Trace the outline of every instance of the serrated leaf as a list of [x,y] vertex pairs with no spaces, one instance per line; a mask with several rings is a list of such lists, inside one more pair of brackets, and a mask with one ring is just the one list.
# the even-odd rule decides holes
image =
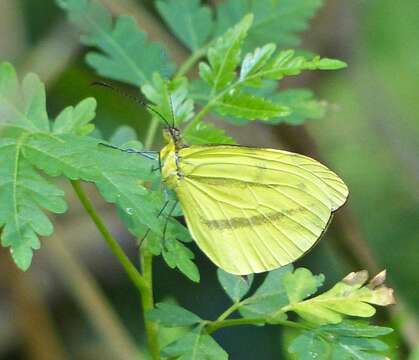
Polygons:
[[[0,139],[0,227],[4,227],[1,235],[2,245],[9,248],[16,264],[20,269],[25,270],[30,266],[32,258],[32,249],[40,249],[39,235],[47,236],[52,233],[53,227],[50,221],[41,209],[46,209],[54,213],[63,213],[68,208],[63,198],[64,192],[51,184],[38,174],[29,162],[24,158],[21,150],[25,139],[25,134],[18,139]],[[29,111],[28,116],[32,116]]]
[[239,79],[244,84],[246,79],[247,78],[255,73],[265,65],[271,57],[276,49],[276,44],[268,44],[260,48],[256,48],[253,53],[248,53],[245,57],[242,63],[241,68]]
[[[369,325],[365,323],[353,321],[348,321],[344,324],[322,326],[311,330],[305,331],[294,339],[287,350],[296,355],[296,359],[327,359],[338,360],[342,359],[351,360],[355,359],[370,360],[383,360],[387,358],[383,355],[379,354],[388,350],[388,346],[380,340],[373,337],[389,333],[388,328],[378,329],[379,327]],[[347,332],[350,336],[342,336]],[[356,334],[357,329],[361,332]]]
[[313,94],[310,90],[302,89],[291,89],[289,90],[281,91],[269,97],[273,102],[289,108],[290,110],[290,114],[276,119],[270,119],[270,122],[277,124],[280,123],[285,123],[293,125],[298,125],[304,123],[305,120],[310,119],[320,119],[325,115],[326,109],[326,103],[318,100],[314,98]]
[[8,63],[0,63],[0,126],[14,126],[25,130],[38,131],[49,131],[49,122],[45,102],[45,89],[38,76],[31,73],[25,76],[21,84],[19,84],[16,72],[12,65]]
[[272,42],[276,44],[281,48],[285,47],[298,45],[300,40],[297,34],[306,29],[310,19],[322,4],[322,0],[261,0],[225,0],[217,8],[217,14],[216,33],[220,34],[237,22],[246,14],[250,12],[254,14],[255,18],[253,27],[251,28],[245,45],[247,50]]
[[323,285],[324,279],[324,275],[320,275],[314,276],[308,269],[302,268],[298,268],[292,273],[288,273],[284,275],[283,282],[290,304],[297,303],[315,293],[319,287]]
[[176,36],[190,49],[194,51],[202,47],[207,41],[213,29],[214,24],[211,11],[209,7],[201,4],[201,0],[185,0],[181,1],[171,0],[156,1],[157,9]]
[[155,309],[151,310],[146,314],[146,318],[153,321],[157,322],[165,327],[184,327],[194,325],[199,323],[203,320],[193,313],[177,305],[168,303],[157,303]]
[[249,290],[252,284],[253,280],[253,273],[246,277],[242,276],[239,276],[228,273],[223,270],[221,268],[217,269],[217,274],[218,280],[226,293],[231,299],[233,302],[237,302],[241,300],[246,294]]
[[249,94],[243,93],[235,93],[235,94],[223,96],[221,100],[216,103],[215,111],[224,116],[233,116],[250,120],[265,120],[281,116],[285,116],[289,114],[289,108],[275,104],[269,100]]
[[188,80],[184,77],[178,77],[170,81],[163,79],[158,73],[154,73],[152,83],[148,83],[141,88],[146,97],[156,105],[152,107],[159,112],[163,116],[170,126],[177,125],[190,119],[193,115],[193,109],[194,107],[193,100],[188,98]]
[[89,122],[95,117],[96,104],[96,100],[92,98],[87,98],[82,101],[75,107],[70,106],[64,109],[57,117],[53,125],[52,133],[58,134],[69,133],[83,136],[88,134],[94,130],[94,125]]
[[[294,50],[286,50],[278,53],[273,60],[262,67],[251,75],[247,76],[246,80],[248,83],[258,79],[279,80],[286,76],[294,76],[299,74],[305,70],[331,70],[340,69],[346,67],[345,63],[335,59],[332,66],[331,64],[329,68],[326,64],[332,63],[331,59],[323,59],[318,56],[313,57],[312,59],[308,59],[300,55],[296,55]],[[322,60],[326,60],[324,64]]]
[[169,267],[173,268],[177,268],[192,281],[196,282],[200,282],[200,276],[199,271],[197,267],[192,261],[194,258],[194,254],[184,245],[175,238],[168,237],[166,233],[166,237],[163,241],[162,248],[162,254],[165,261]]
[[241,21],[216,40],[215,44],[208,49],[207,55],[209,65],[201,62],[199,66],[201,78],[210,84],[214,91],[218,90],[228,85],[236,76],[235,70],[240,61],[241,53],[241,46],[251,25],[254,17],[250,14],[245,16]]
[[223,129],[216,128],[213,124],[200,122],[195,125],[197,126],[190,126],[186,128],[182,135],[187,144],[234,144],[236,143],[234,139],[227,135],[225,133]]
[[387,350],[388,346],[383,342],[379,340],[375,339],[366,338],[344,337],[340,336],[335,339],[333,344],[331,357],[333,360],[337,359],[350,360],[354,359],[361,360],[385,360],[389,358],[384,355],[379,354],[376,352],[383,352]]
[[26,270],[30,265],[32,257],[32,250],[40,247],[39,235],[46,236],[52,234],[53,226],[42,210],[46,209],[54,213],[61,213],[65,211],[67,206],[63,198],[64,192],[43,179],[25,157],[22,150],[31,132],[49,131],[49,123],[45,105],[45,92],[44,87],[37,76],[33,74],[26,75],[20,85],[14,68],[9,63],[1,63],[0,68],[0,118],[2,127],[14,127],[18,129],[15,138],[0,138],[0,225],[3,229],[1,233],[2,245],[10,248],[13,259],[19,268]]
[[[115,203],[132,216],[133,220],[146,225],[161,235],[162,220],[157,218],[160,207],[150,196],[142,184],[142,180],[150,180],[154,175],[151,170],[153,163],[135,154],[122,154],[115,150],[98,145],[99,140],[85,137],[79,137],[69,134],[57,135],[53,137],[47,134],[37,134],[31,136],[25,145],[25,156],[36,166],[51,176],[64,175],[72,180],[80,179],[95,182],[102,195],[107,201]],[[124,156],[124,161],[121,161],[121,156]]]
[[288,304],[288,299],[285,288],[283,283],[283,279],[286,274],[292,271],[292,266],[288,265],[269,272],[261,286],[256,291],[253,295],[245,299],[246,305],[240,308],[240,314],[244,317],[269,317],[269,315],[274,314],[279,309]]
[[302,334],[293,339],[288,349],[289,352],[295,354],[298,360],[330,360],[331,348],[330,344],[323,339],[319,337],[314,332],[308,332],[304,331]]
[[135,145],[135,150],[139,151],[143,149],[143,145],[137,140],[137,137],[136,132],[132,127],[124,125],[123,126],[119,126],[114,132],[109,139],[109,143],[115,146],[123,146],[124,149],[127,149],[128,147],[127,143],[130,143],[135,142],[136,146]]
[[190,96],[195,102],[200,104],[204,104],[210,100],[210,97],[211,89],[207,82],[206,82],[202,79],[195,79],[190,82],[189,90],[190,94]]
[[134,19],[126,16],[119,17],[114,24],[110,13],[97,1],[85,0],[57,0],[58,5],[68,13],[69,19],[84,33],[81,39],[84,44],[98,48],[101,52],[88,52],[86,59],[87,63],[91,66],[102,76],[140,86],[151,80],[152,74],[156,72],[165,73],[168,77],[173,71],[174,66],[170,64],[161,45],[148,41],[144,32],[140,31]]
[[386,335],[394,331],[388,327],[377,326],[371,325],[363,321],[345,320],[338,324],[331,324],[322,326],[318,329],[323,332],[327,332],[342,336],[349,337],[374,337]]
[[163,348],[161,352],[163,357],[174,358],[181,360],[228,360],[228,355],[218,344],[212,337],[204,332],[201,326],[197,326],[187,334],[179,339]]
[[375,308],[370,304],[386,306],[394,303],[393,290],[384,286],[381,281],[379,286],[375,287],[371,287],[365,284],[368,279],[368,274],[365,270],[359,272],[350,274],[340,282],[329,290],[311,299],[298,303],[289,305],[289,309],[295,312],[304,319],[310,322],[322,324],[338,323],[342,321],[344,315],[363,317],[370,317],[375,314]]

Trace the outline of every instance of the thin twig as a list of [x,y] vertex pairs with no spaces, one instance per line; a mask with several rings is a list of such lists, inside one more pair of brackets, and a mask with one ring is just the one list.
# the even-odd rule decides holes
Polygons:
[[140,258],[142,270],[142,273],[148,285],[149,291],[145,292],[141,292],[142,306],[147,337],[149,349],[151,356],[153,360],[160,360],[160,350],[158,338],[158,328],[155,322],[151,321],[146,318],[147,312],[154,308],[153,282],[152,271],[152,263],[153,257],[151,253],[145,248],[147,247],[142,247],[140,254]]
[[71,183],[75,192],[86,211],[89,215],[111,250],[122,266],[130,279],[140,292],[145,291],[149,291],[149,285],[133,264],[117,241],[113,237],[102,220],[81,186],[80,182],[72,179]]

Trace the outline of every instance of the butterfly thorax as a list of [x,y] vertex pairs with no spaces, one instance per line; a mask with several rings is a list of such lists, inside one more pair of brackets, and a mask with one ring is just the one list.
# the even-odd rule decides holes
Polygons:
[[179,161],[178,152],[183,146],[180,141],[179,143],[172,137],[170,137],[167,144],[160,152],[161,169],[162,179],[165,184],[170,188],[174,188],[177,186],[179,179],[182,175],[179,166]]

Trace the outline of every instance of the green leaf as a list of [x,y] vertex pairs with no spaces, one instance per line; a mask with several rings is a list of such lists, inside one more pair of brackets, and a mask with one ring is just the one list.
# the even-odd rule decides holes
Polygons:
[[269,315],[274,314],[279,309],[288,304],[288,299],[283,282],[285,274],[290,273],[293,269],[291,265],[287,265],[276,270],[269,272],[261,286],[256,291],[253,295],[245,299],[246,305],[239,309],[240,313],[243,317],[269,317]]
[[1,63],[0,68],[0,101],[1,127],[18,129],[14,138],[3,137],[0,141],[0,227],[2,227],[1,238],[2,245],[10,248],[13,259],[19,268],[26,270],[30,265],[32,257],[32,250],[40,247],[39,235],[46,236],[52,234],[53,226],[42,210],[46,209],[54,213],[63,213],[67,207],[63,198],[64,192],[46,181],[33,167],[24,156],[22,149],[30,136],[30,132],[49,131],[49,123],[45,105],[45,92],[44,87],[37,76],[33,74],[27,74],[20,85],[14,68],[9,63]]
[[229,30],[222,36],[216,40],[215,44],[208,49],[207,55],[209,64],[201,62],[199,66],[200,76],[209,84],[210,84],[214,91],[218,90],[228,85],[236,77],[235,70],[240,61],[241,55],[241,46],[251,25],[254,17],[250,14],[244,17],[239,23]]
[[214,25],[210,8],[201,4],[200,0],[185,0],[181,1],[171,0],[165,0],[163,1],[157,1],[156,5],[160,13],[168,25],[177,37],[190,49],[194,51],[205,45],[213,29]]
[[234,144],[236,143],[234,139],[227,135],[225,133],[223,129],[216,128],[213,124],[200,122],[194,126],[190,126],[186,128],[182,135],[187,144],[193,144]]
[[69,133],[83,136],[88,134],[94,130],[94,125],[89,122],[95,117],[96,104],[96,100],[92,98],[87,98],[79,103],[76,107],[69,106],[62,111],[57,117],[53,125],[53,133],[58,134]]
[[118,127],[109,139],[109,143],[115,146],[123,146],[126,150],[127,146],[127,142],[128,143],[136,142],[136,147],[134,148],[138,151],[139,151],[143,149],[143,145],[142,144],[138,142],[136,132],[133,128],[129,126],[124,125]]
[[290,114],[276,119],[270,119],[270,122],[277,124],[280,123],[285,123],[293,125],[297,125],[301,124],[308,119],[320,119],[325,115],[326,109],[326,103],[315,99],[312,92],[310,90],[302,89],[292,89],[288,90],[282,91],[268,97],[270,99],[275,103],[290,108]]
[[[24,158],[21,150],[25,139],[25,134],[18,139],[0,139],[0,227],[4,227],[1,233],[2,246],[11,247],[10,251],[16,264],[20,269],[25,270],[30,266],[32,258],[32,250],[41,248],[38,235],[47,236],[53,232],[53,226],[48,218],[40,209],[46,209],[54,213],[62,213],[66,211],[67,207],[63,198],[64,192],[52,185],[39,175],[30,163]],[[26,115],[30,118],[31,112]]]
[[128,214],[132,217],[133,221],[147,226],[162,236],[162,227],[163,219],[158,219],[157,215],[162,206],[151,197],[151,193],[144,188],[142,181],[149,180],[155,176],[150,169],[154,163],[135,154],[124,153],[98,145],[99,140],[86,137],[80,137],[70,134],[52,136],[48,134],[37,134],[31,136],[25,145],[25,155],[31,163],[51,176],[63,175],[74,180],[78,179],[95,182],[103,197],[109,202],[115,203]]
[[193,109],[194,107],[193,100],[188,98],[188,80],[184,77],[178,77],[170,81],[162,79],[162,78],[158,73],[154,73],[152,83],[148,83],[141,88],[146,97],[156,105],[152,107],[161,114],[170,125],[178,125],[190,119],[193,115]]
[[[388,346],[383,342],[373,337],[384,335],[389,333],[392,330],[388,328],[382,328],[375,326],[371,326],[363,322],[351,321],[346,321],[341,324],[322,326],[313,330],[305,331],[294,339],[289,346],[288,351],[297,355],[297,359],[329,359],[336,360],[345,359],[350,360],[354,359],[373,360],[383,360],[387,358],[383,355],[379,354],[388,350]],[[348,336],[343,335],[348,333]]]
[[203,105],[210,100],[210,96],[211,90],[210,86],[202,79],[195,79],[190,82],[189,90],[190,92],[190,97],[197,103]]
[[[243,84],[247,78],[256,73],[266,64],[273,54],[275,52],[276,48],[275,44],[268,44],[260,48],[256,48],[253,53],[248,53],[245,57],[242,63],[241,68],[240,75],[239,79]],[[256,85],[260,85],[257,82]]]
[[226,293],[232,300],[233,302],[237,302],[241,300],[246,294],[249,290],[252,284],[253,280],[253,273],[246,277],[242,276],[239,276],[228,273],[223,270],[219,268],[217,270],[217,274],[218,280]]
[[187,334],[174,342],[163,348],[161,354],[163,357],[174,358],[181,360],[228,360],[228,355],[218,344],[213,338],[204,332],[201,326],[197,326]]
[[301,335],[297,336],[291,343],[288,349],[289,352],[295,354],[298,360],[327,360],[331,359],[331,348],[330,344],[313,332],[308,332],[304,331]]
[[168,237],[166,233],[166,237],[163,241],[162,248],[162,254],[165,261],[169,267],[173,268],[177,268],[192,281],[196,282],[200,282],[200,276],[199,271],[195,264],[191,261],[194,259],[194,254],[184,245],[175,238]]
[[377,352],[383,352],[388,350],[388,346],[383,342],[379,340],[375,339],[366,338],[344,337],[337,337],[333,345],[332,352],[332,359],[341,360],[339,359],[348,360],[356,359],[363,360],[385,360],[389,358],[384,355],[377,354]]
[[216,103],[215,111],[224,116],[233,116],[250,120],[265,120],[281,116],[285,116],[289,114],[289,108],[275,104],[269,100],[249,94],[243,93],[235,93],[230,95],[226,95]]
[[324,283],[324,278],[323,274],[315,276],[307,269],[303,268],[298,268],[292,273],[288,273],[284,275],[283,282],[290,304],[297,303],[315,293],[318,289]]
[[295,312],[304,319],[310,322],[322,324],[338,323],[342,321],[344,315],[363,317],[370,317],[375,314],[375,308],[370,304],[386,306],[394,303],[393,290],[383,285],[385,278],[385,272],[379,274],[366,285],[368,278],[368,274],[365,270],[359,272],[350,274],[329,290],[311,299],[298,303],[290,304],[289,309]]
[[316,64],[316,68],[322,70],[335,70],[342,69],[347,67],[346,63],[340,60],[335,59],[323,58],[322,59],[316,58],[318,59],[318,63]]
[[370,325],[368,323],[361,321],[345,320],[338,324],[332,324],[321,326],[319,329],[323,332],[329,332],[338,335],[349,337],[374,337],[386,335],[394,331],[392,328],[386,327]]
[[5,126],[11,126],[20,128],[25,130],[38,131],[49,131],[49,122],[45,102],[45,89],[37,75],[31,73],[25,76],[20,86],[15,70],[11,64],[7,63],[0,63],[0,108],[1,120],[0,127]]
[[308,22],[322,4],[323,0],[225,0],[217,8],[217,18],[216,33],[220,34],[237,22],[247,13],[253,13],[255,17],[253,27],[250,29],[248,38],[246,42],[246,50],[272,42],[276,44],[281,48],[285,47],[298,45],[300,41],[297,35],[308,27]]
[[165,327],[184,327],[194,325],[199,323],[203,320],[193,313],[177,305],[168,303],[157,303],[156,308],[150,311],[146,314],[146,318],[153,321],[157,322]]
[[173,71],[173,65],[169,63],[162,46],[148,41],[144,32],[140,31],[134,19],[126,16],[119,17],[113,25],[111,14],[98,2],[90,0],[57,0],[58,5],[68,13],[69,18],[83,33],[81,40],[86,45],[95,47],[101,52],[88,52],[86,59],[87,63],[91,66],[102,76],[140,86],[151,80],[152,74],[156,72],[164,73],[168,77]]
[[[309,60],[300,55],[295,55],[295,50],[286,50],[278,53],[273,60],[250,75],[246,76],[246,83],[248,84],[253,82],[258,79],[279,80],[286,76],[294,76],[299,74],[305,70],[333,70],[346,67],[345,63],[339,60],[323,59],[318,56],[316,56]],[[329,67],[325,64],[331,64],[332,61],[334,65]]]

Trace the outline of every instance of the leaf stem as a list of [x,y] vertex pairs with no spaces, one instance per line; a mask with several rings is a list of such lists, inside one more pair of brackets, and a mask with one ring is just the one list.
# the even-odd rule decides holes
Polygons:
[[208,44],[192,53],[180,67],[176,74],[175,74],[174,78],[177,78],[183,76],[188,73],[188,72],[195,64],[198,60],[204,56],[207,51],[207,50],[210,45],[210,43],[208,43]]
[[93,205],[81,186],[80,181],[76,180],[70,180],[71,184],[81,203],[91,218],[111,250],[123,267],[132,282],[138,289],[141,293],[150,291],[148,282],[145,279],[139,272],[127,256],[122,248],[106,227]]
[[152,269],[152,265],[153,255],[143,246],[140,252],[140,257],[142,272],[144,278],[146,282],[148,287],[148,291],[141,291],[142,308],[147,336],[148,345],[152,360],[160,360],[160,351],[158,337],[158,328],[156,323],[146,319],[146,313],[150,310],[154,308],[153,284]]
[[216,321],[222,321],[224,320],[233,313],[240,308],[243,304],[243,303],[239,301],[240,302],[236,302],[225,311],[218,317]]
[[211,99],[200,111],[190,123],[189,123],[184,131],[186,132],[189,128],[192,128],[202,120],[202,119],[210,110],[216,103],[216,102],[232,89],[240,84],[240,80],[238,80],[223,90]]
[[[238,319],[217,320],[209,323],[206,327],[208,333],[210,334],[222,328],[235,326],[242,325],[255,325],[268,323],[266,318],[240,318]],[[311,329],[307,326],[293,321],[287,320],[274,320],[273,324],[277,325],[281,325],[304,330]]]

